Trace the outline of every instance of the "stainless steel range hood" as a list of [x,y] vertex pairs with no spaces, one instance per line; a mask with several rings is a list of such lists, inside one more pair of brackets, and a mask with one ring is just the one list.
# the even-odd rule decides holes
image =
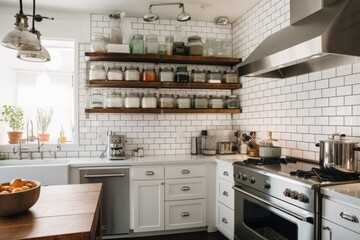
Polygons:
[[285,78],[321,70],[347,64],[351,64],[360,62],[360,0],[290,0],[290,11],[291,25],[266,38],[249,56],[243,63],[239,64],[238,70],[239,76],[250,76],[280,78]]

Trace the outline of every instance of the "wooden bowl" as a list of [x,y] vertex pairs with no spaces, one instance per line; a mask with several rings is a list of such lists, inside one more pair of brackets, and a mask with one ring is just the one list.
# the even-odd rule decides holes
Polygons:
[[[40,190],[41,186],[40,182],[35,181],[31,181],[31,182],[35,182],[37,186],[28,190],[25,190],[21,192],[12,193],[8,194],[0,194],[0,216],[9,216],[18,214],[26,211],[30,208],[36,203],[38,199],[40,194]],[[4,183],[1,183],[2,186],[8,186],[11,184],[8,182]]]

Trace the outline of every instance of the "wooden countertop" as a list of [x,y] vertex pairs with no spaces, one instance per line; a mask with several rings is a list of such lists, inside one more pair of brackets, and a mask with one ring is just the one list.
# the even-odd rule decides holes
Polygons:
[[35,205],[26,212],[15,216],[7,217],[0,217],[0,240],[21,239],[55,239],[60,240],[64,239],[79,240],[101,239],[101,230],[100,226],[102,187],[100,182],[95,184],[80,184],[70,185],[48,186],[42,186],[39,199]]

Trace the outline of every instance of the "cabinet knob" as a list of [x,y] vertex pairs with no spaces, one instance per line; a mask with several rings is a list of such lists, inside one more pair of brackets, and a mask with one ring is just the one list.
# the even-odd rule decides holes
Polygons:
[[155,174],[154,171],[146,171],[145,174],[147,176],[154,175]]
[[224,171],[223,174],[225,176],[229,176],[229,173],[226,171]]
[[224,191],[223,194],[224,196],[228,197],[229,195],[227,191]]
[[182,172],[180,173],[185,174],[189,174],[190,172],[191,171],[187,169],[184,169],[180,171]]
[[222,218],[222,222],[226,224],[228,223],[227,219],[226,218]]
[[190,187],[188,186],[183,186],[182,188],[181,186],[181,191],[189,191],[190,189]]
[[184,217],[190,216],[190,213],[188,212],[183,212],[182,211],[181,216]]

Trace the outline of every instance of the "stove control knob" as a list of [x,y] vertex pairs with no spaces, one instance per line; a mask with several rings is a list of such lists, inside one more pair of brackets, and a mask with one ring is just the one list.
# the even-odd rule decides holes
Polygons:
[[292,192],[292,190],[288,188],[287,187],[283,193],[285,197],[290,197]]
[[242,176],[242,180],[246,181],[248,178],[246,174],[243,174]]
[[254,184],[256,181],[257,180],[253,177],[250,177],[249,182],[252,184]]
[[234,172],[234,178],[239,179],[240,179],[240,174],[238,172]]
[[271,187],[271,185],[269,181],[265,180],[263,184],[263,187],[266,189],[270,189]]
[[299,199],[299,193],[296,191],[292,191],[290,196],[291,198],[296,200]]
[[302,192],[299,196],[299,201],[304,203],[308,203],[309,201],[309,199],[307,195],[303,193]]

